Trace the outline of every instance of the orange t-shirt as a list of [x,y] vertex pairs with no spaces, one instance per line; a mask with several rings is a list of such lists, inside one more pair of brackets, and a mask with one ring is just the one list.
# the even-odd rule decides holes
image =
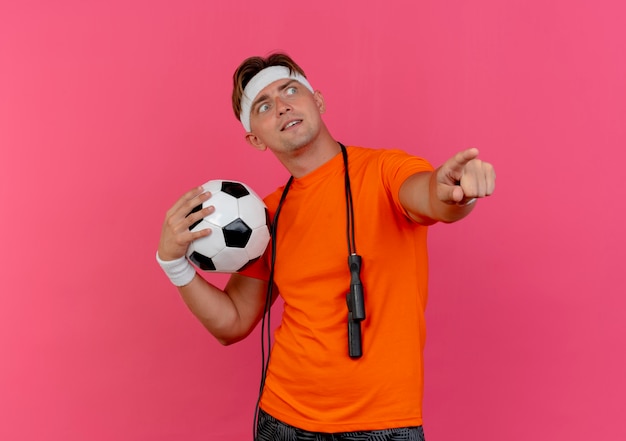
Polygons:
[[[275,281],[284,302],[282,321],[277,329],[261,403],[262,409],[279,420],[308,431],[341,432],[422,425],[421,406],[423,387],[423,367],[422,356],[425,339],[424,311],[426,306],[428,269],[426,241],[427,228],[409,220],[398,199],[399,188],[406,178],[414,173],[433,170],[427,161],[396,150],[376,150],[348,146],[349,167],[355,214],[356,252],[362,256],[361,278],[364,289],[366,318],[362,323],[363,357],[352,360],[348,354],[346,294],[350,283],[347,255],[346,210],[343,161],[341,154],[306,176],[294,180],[284,203],[278,223]],[[273,218],[282,191],[282,187],[265,199]],[[244,274],[259,278],[259,265]],[[270,252],[263,261],[267,267]]]

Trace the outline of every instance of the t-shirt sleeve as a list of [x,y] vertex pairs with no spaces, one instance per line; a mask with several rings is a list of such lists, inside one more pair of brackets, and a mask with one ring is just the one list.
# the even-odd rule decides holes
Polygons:
[[421,172],[430,172],[435,169],[428,161],[423,158],[411,155],[401,150],[387,150],[380,157],[381,174],[385,187],[387,188],[397,210],[408,216],[408,214],[400,202],[399,197],[400,188],[406,179],[412,175]]
[[268,257],[270,253],[270,249],[271,245],[269,244],[263,256],[250,264],[240,271],[239,270],[239,274],[261,280],[268,281],[269,279]]

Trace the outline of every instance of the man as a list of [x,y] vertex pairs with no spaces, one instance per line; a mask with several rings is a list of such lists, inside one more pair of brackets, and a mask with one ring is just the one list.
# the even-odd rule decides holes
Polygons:
[[419,440],[423,439],[421,408],[423,381],[424,313],[427,297],[426,227],[436,222],[454,222],[467,216],[474,208],[476,200],[493,194],[495,183],[494,167],[478,159],[477,149],[462,150],[436,170],[426,161],[397,150],[378,150],[342,145],[333,138],[321,118],[326,106],[322,94],[311,86],[300,67],[285,54],[274,54],[266,58],[254,57],[245,60],[234,73],[233,110],[244,126],[248,143],[259,150],[270,150],[293,176],[286,185],[264,199],[274,220],[273,242],[263,259],[241,273],[232,275],[222,291],[198,276],[184,256],[191,241],[212,233],[208,230],[190,233],[189,226],[215,209],[210,207],[189,215],[192,209],[212,197],[198,187],[183,195],[167,213],[156,257],[193,313],[222,344],[230,344],[245,338],[262,318],[267,303],[282,295],[284,310],[265,378],[258,420],[257,441],[334,439]]

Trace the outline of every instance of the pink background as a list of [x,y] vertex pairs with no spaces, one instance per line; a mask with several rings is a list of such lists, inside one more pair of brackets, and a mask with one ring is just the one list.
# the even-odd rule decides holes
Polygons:
[[249,148],[230,108],[231,72],[247,56],[282,49],[295,57],[327,99],[326,121],[336,137],[345,143],[378,147],[400,147],[440,163],[460,149],[476,145],[498,171],[497,193],[462,223],[431,228],[431,294],[428,312],[429,337],[426,354],[425,427],[428,440],[626,440],[626,370],[624,190],[623,166],[626,161],[626,12],[621,1],[564,0],[390,1],[241,2],[114,0],[6,1],[0,2],[0,293],[0,440],[249,440],[260,369],[259,332],[236,346],[221,348],[191,315],[153,260],[164,212],[182,192],[211,178],[243,179],[263,195],[287,179],[274,157]]

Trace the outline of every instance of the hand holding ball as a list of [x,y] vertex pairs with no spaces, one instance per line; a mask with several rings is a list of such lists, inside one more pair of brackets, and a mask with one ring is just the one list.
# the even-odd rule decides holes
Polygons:
[[204,190],[211,193],[211,197],[202,205],[197,206],[191,213],[198,211],[207,206],[212,206],[216,209],[208,216],[190,226],[190,231],[196,231],[209,228],[213,231],[207,236],[196,240],[190,244],[187,253],[189,260],[202,270],[215,272],[234,273],[242,270],[251,263],[262,256],[270,240],[269,219],[267,208],[261,198],[249,187],[241,182],[222,180],[212,180],[203,185]]

